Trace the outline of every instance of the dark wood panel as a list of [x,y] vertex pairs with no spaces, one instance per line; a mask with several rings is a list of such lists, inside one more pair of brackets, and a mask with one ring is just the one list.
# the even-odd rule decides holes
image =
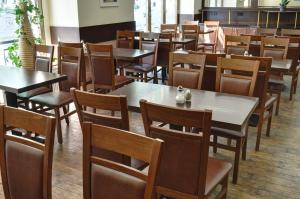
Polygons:
[[84,42],[89,42],[94,43],[108,41],[116,39],[116,31],[119,30],[135,30],[135,21],[129,21],[131,22],[126,22],[110,24],[101,25],[84,27],[80,27],[80,39],[86,41]]
[[50,26],[51,41],[53,45],[58,43],[58,41],[69,42],[80,42],[79,27],[64,27]]

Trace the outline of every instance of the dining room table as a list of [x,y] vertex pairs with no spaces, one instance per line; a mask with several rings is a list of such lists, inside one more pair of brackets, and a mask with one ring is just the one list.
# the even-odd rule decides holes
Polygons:
[[153,103],[168,106],[187,109],[205,110],[212,110],[212,121],[214,126],[219,127],[224,127],[238,131],[245,130],[249,119],[257,106],[260,99],[253,97],[242,96],[201,90],[190,89],[192,95],[191,102],[182,104],[177,104],[176,101],[177,87],[168,86],[166,85],[145,83],[141,82],[134,82],[132,83],[113,91],[108,94],[113,95],[125,95],[127,98],[128,110],[134,112],[140,112],[140,100],[143,99]]
[[66,80],[68,76],[48,72],[38,71],[33,70],[29,69],[19,68],[8,66],[0,66],[0,89],[4,91],[5,101],[6,101],[6,105],[14,107],[18,107],[17,98],[17,94],[48,85],[62,81]]

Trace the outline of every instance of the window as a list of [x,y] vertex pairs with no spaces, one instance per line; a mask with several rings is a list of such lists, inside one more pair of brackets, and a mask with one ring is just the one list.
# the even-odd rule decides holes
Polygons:
[[135,0],[134,11],[134,15],[136,23],[136,29],[138,30],[145,31],[160,32],[160,24],[166,23],[175,24],[177,23],[177,2],[180,0]]
[[251,7],[252,0],[205,0],[205,7]]

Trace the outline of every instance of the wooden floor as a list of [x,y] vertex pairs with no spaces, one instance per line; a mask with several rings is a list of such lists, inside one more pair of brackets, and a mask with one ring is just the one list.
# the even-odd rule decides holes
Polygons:
[[[280,116],[274,117],[272,125],[271,137],[262,136],[260,152],[255,152],[254,149],[256,134],[256,129],[250,128],[247,160],[241,162],[239,180],[238,185],[233,185],[230,181],[228,199],[245,199],[249,198],[274,199],[300,199],[300,86],[298,93],[293,101],[288,101],[288,94],[289,88],[287,88],[282,97],[282,101],[280,111]],[[63,122],[63,136],[64,142],[62,146],[55,142],[53,173],[53,198],[60,199],[82,199],[82,136],[77,116],[72,116],[72,122],[68,128]],[[144,133],[141,116],[135,113],[130,113],[131,127],[131,131],[139,133]],[[232,153],[219,150],[217,157],[230,161],[234,160]],[[4,198],[2,188],[0,185],[0,198]],[[288,78],[287,83],[290,82]]]

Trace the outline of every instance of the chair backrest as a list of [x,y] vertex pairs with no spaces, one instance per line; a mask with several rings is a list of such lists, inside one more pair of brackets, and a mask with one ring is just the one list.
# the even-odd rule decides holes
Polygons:
[[133,31],[128,31],[124,30],[126,31],[117,31],[117,39],[116,44],[117,48],[126,48],[133,49],[134,47],[134,42],[135,32]]
[[261,57],[271,57],[274,59],[286,59],[287,55],[288,48],[289,42],[289,38],[285,38],[269,37],[266,37],[262,38],[260,54],[261,54]]
[[195,42],[194,42],[190,44],[185,45],[185,49],[188,50],[192,50],[197,51],[198,42],[199,34],[199,26],[197,25],[182,25],[182,37],[186,39],[195,39]]
[[35,44],[33,47],[35,64],[33,68],[37,71],[52,72],[52,67],[54,50],[54,46],[44,45],[39,45]]
[[[82,48],[64,47],[59,46],[58,49],[58,73],[60,74],[64,74],[68,76],[68,79],[64,81],[59,83],[59,87],[61,91],[64,91],[69,92],[71,87],[80,88],[81,77],[82,67],[82,62],[83,52]],[[69,58],[72,57],[71,59]]]
[[183,23],[183,25],[197,25],[198,26],[199,25],[199,21],[197,20],[193,21],[189,20],[185,20]]
[[289,37],[289,45],[286,59],[292,59],[293,61],[292,66],[290,70],[290,71],[295,72],[299,64],[300,50],[300,36],[298,37]]
[[94,88],[111,89],[113,89],[115,84],[115,67],[113,55],[113,46],[111,45],[106,45],[94,44],[88,43],[87,46],[89,59],[90,61],[92,75],[92,81]]
[[[126,96],[114,96],[99,94],[88,92],[77,90],[75,88],[71,88],[71,93],[75,104],[79,119],[80,123],[87,122],[92,122],[96,124],[103,125],[111,127],[125,130],[129,130],[129,119],[128,114],[127,101]],[[97,113],[93,113],[87,110],[87,108],[97,109],[98,110],[107,111],[120,112],[120,116],[115,116],[117,115],[112,116],[111,114],[107,115],[106,112]]]
[[[1,150],[0,161],[2,181],[4,193],[6,199],[20,198],[43,199],[51,199],[52,185],[52,171],[53,149],[55,133],[55,118],[38,114],[24,110],[8,107],[1,105],[0,108],[0,144]],[[41,143],[28,139],[24,137],[12,135],[6,131],[16,128],[37,133],[45,138],[45,142]]]
[[281,29],[281,36],[297,37],[299,37],[300,35],[300,30],[298,29]]
[[225,35],[225,53],[228,54],[232,54],[243,55],[246,51],[249,52],[249,48],[251,40],[251,37],[249,36],[239,36]]
[[[90,70],[89,65],[86,65],[85,62],[85,57],[84,53],[82,53],[81,62],[81,67],[82,71],[79,73],[81,73],[80,82],[86,82],[87,79],[90,79]],[[59,42],[58,45],[60,47],[66,47],[79,48],[83,50],[84,51],[83,43],[75,43]],[[76,63],[77,59],[76,57],[65,56],[64,59],[67,60],[67,59],[74,60]]]
[[208,28],[215,31],[214,32],[213,40],[212,42],[216,44],[217,44],[218,40],[219,28],[220,22],[218,21],[204,21],[204,25]]
[[[169,68],[169,77],[168,84],[171,86],[177,86],[181,85],[185,88],[196,89],[201,89],[202,87],[202,83],[205,64],[205,55],[193,54],[169,53],[171,54],[168,56],[170,56],[169,61],[170,59]],[[186,68],[176,67],[173,65],[178,65],[178,63],[186,65],[189,65],[190,68]]]
[[[121,130],[89,123],[83,123],[83,190],[85,199],[98,198],[111,198],[134,199],[152,199],[153,190],[160,158],[160,151],[162,144],[161,140],[149,138],[144,136]],[[149,163],[149,168],[148,175],[141,171],[108,160],[103,158],[93,156],[92,148],[98,148],[114,152],[141,160]]]
[[177,35],[177,24],[161,24],[160,28],[160,32],[163,33],[168,33],[172,34],[173,37],[176,37]]
[[150,33],[141,32],[139,35],[140,39],[139,44],[139,48],[142,50],[149,50],[154,52],[154,55],[152,55],[142,58],[141,61],[144,64],[149,64],[155,66],[157,65],[157,57],[159,41],[159,33],[155,33],[149,32]]
[[262,57],[250,56],[232,55],[231,58],[234,59],[254,60],[256,60],[260,62],[259,69],[256,82],[254,91],[253,96],[259,98],[259,103],[258,108],[264,110],[265,103],[267,99],[267,94],[268,84],[271,68],[272,62],[272,58],[270,57]]
[[162,40],[167,40],[167,42],[160,42],[159,45],[157,59],[157,65],[159,66],[168,67],[169,63],[169,53],[173,51],[172,34],[168,33],[162,33],[159,35],[159,39]]
[[277,30],[275,27],[274,29],[270,28],[259,28],[257,32],[258,32],[259,35],[268,36],[273,36],[277,35]]
[[[216,92],[219,92],[240,95],[249,96],[253,96],[255,86],[260,62],[252,60],[233,59],[223,58],[218,58],[217,70],[216,77]],[[245,74],[243,73],[251,73],[249,74]]]
[[[189,198],[196,198],[195,196],[199,196],[199,198],[204,198],[208,156],[212,112],[207,110],[198,110],[174,108],[151,103],[141,99],[140,104],[144,125],[146,135],[153,138],[158,138],[164,140],[164,145],[162,153],[161,162],[156,183],[158,192],[167,191],[162,195],[174,197],[173,192],[176,192],[182,195],[194,196]],[[169,129],[168,126],[170,125],[185,126],[197,129],[198,133],[188,133],[176,130]],[[160,124],[166,124],[165,126],[161,126]]]

